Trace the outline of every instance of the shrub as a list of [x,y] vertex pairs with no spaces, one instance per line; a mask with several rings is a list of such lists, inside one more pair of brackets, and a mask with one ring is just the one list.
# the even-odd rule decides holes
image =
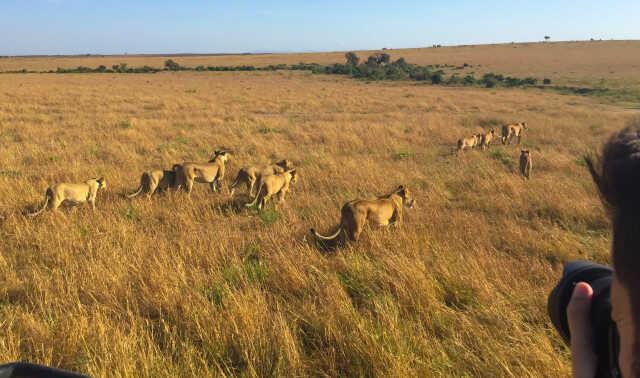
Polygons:
[[182,69],[182,67],[177,63],[171,59],[169,59],[164,62],[165,69],[172,71],[177,71]]
[[381,53],[383,54],[374,54],[370,56],[367,60],[367,65],[372,66],[378,66],[384,64],[388,64],[390,61],[391,56],[390,55],[386,53]]
[[409,76],[406,71],[396,66],[391,65],[386,67],[385,73],[386,79],[393,80],[403,80],[407,78]]
[[522,80],[517,78],[509,77],[508,76],[505,80],[505,85],[509,87],[513,87],[522,85]]
[[454,75],[453,75],[447,80],[447,84],[450,85],[459,85],[463,83],[463,79],[456,74]]
[[443,76],[441,72],[436,72],[432,74],[430,79],[432,84],[438,84],[442,83],[443,79]]
[[498,82],[494,79],[496,78],[490,77],[492,78],[487,78],[482,80],[482,82],[486,88],[492,88],[496,86]]
[[346,64],[349,65],[354,66],[354,67],[359,65],[360,59],[354,52],[349,52],[345,54]]
[[470,74],[471,75],[466,75],[463,80],[463,84],[468,86],[470,85],[474,85],[476,82],[476,80],[474,76]]
[[547,78],[544,78],[543,83],[544,85],[548,85],[551,84],[551,79]]
[[127,63],[122,63],[118,65],[116,65],[113,67],[114,71],[121,73],[126,73],[128,69],[127,67]]

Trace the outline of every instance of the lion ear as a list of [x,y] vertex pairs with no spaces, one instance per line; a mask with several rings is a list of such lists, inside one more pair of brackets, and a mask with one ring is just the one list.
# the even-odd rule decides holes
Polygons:
[[397,189],[398,192],[403,191],[405,188],[405,186],[403,185],[399,185]]

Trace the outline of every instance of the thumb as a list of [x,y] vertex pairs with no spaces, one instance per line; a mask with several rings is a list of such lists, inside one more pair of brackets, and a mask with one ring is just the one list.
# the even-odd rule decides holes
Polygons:
[[592,377],[596,374],[597,358],[594,353],[593,338],[590,317],[590,311],[593,294],[593,290],[591,286],[584,282],[580,282],[575,286],[567,308],[567,315],[570,334],[570,339],[572,355],[573,377]]

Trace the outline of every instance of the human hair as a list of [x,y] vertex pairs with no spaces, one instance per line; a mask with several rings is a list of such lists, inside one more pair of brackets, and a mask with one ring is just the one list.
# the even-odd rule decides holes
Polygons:
[[617,278],[629,293],[635,333],[633,351],[634,358],[633,365],[634,374],[640,374],[640,116],[631,120],[624,129],[612,136],[604,146],[601,155],[597,158],[585,157],[585,161],[602,199],[609,213],[612,223],[612,259]]

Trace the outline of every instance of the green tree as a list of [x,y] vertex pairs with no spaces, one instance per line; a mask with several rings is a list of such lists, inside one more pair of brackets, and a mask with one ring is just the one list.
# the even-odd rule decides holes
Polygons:
[[345,54],[346,64],[353,66],[357,66],[359,64],[360,60],[360,58],[353,52],[349,52]]
[[164,65],[167,70],[173,71],[177,71],[181,69],[181,66],[177,63],[171,59],[169,59],[165,61]]

